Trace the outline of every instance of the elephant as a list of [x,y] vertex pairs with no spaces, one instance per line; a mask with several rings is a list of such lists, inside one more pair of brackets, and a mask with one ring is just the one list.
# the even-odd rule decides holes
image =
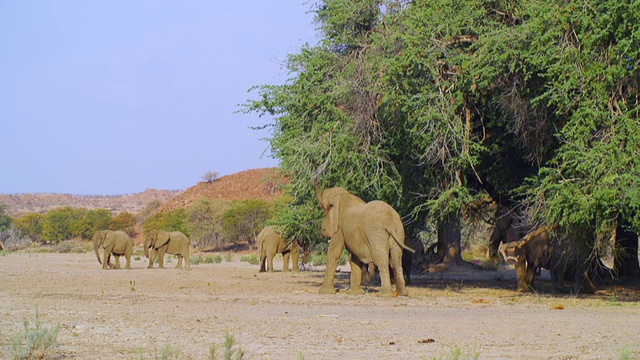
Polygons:
[[[411,274],[415,268],[417,272],[420,270],[419,266],[421,259],[425,252],[424,245],[421,241],[415,239],[412,241],[407,241],[407,245],[416,251],[413,252],[403,248],[402,263],[403,273],[406,285],[410,285],[411,279]],[[363,265],[362,285],[368,285],[372,283],[378,273],[377,269],[374,263],[372,263]]]
[[[178,257],[178,262],[175,268],[182,268],[182,260],[184,257],[186,264],[186,269],[190,269],[190,248],[191,244],[189,239],[184,233],[177,231],[169,232],[162,230],[151,230],[146,233],[145,237],[144,248],[145,256],[150,259],[149,262],[148,268],[153,268],[153,264],[157,256],[159,260],[159,268],[164,268],[164,257],[165,253],[174,254]],[[151,249],[151,253],[149,253],[149,249]]]
[[552,284],[555,289],[560,292],[566,291],[564,284],[566,278],[572,279],[574,283],[573,292],[593,292],[595,288],[586,267],[584,257],[579,256],[579,252],[566,240],[561,242],[557,234],[557,227],[544,226],[524,236],[523,240],[499,245],[499,251],[507,261],[515,260],[516,272],[518,281],[517,292],[527,292],[533,290],[536,271],[542,268],[549,270]]
[[487,259],[492,260],[496,257],[500,243],[508,243],[517,241],[525,235],[526,235],[524,229],[518,224],[514,215],[507,213],[497,218],[495,226],[490,237],[487,252]]
[[415,251],[405,245],[405,234],[401,217],[390,205],[382,201],[372,201],[367,203],[340,187],[334,187],[321,192],[316,184],[316,196],[325,214],[322,226],[322,236],[330,238],[328,252],[327,263],[323,284],[319,290],[321,294],[335,294],[334,280],[337,264],[344,248],[350,253],[350,265],[351,269],[350,286],[346,293],[355,294],[360,294],[364,292],[362,286],[363,266],[373,263],[379,270],[382,285],[380,296],[392,296],[390,273],[390,267],[396,280],[396,294],[404,297],[408,295],[403,273],[402,262],[403,249]]
[[283,254],[283,272],[289,272],[289,262],[291,258],[293,271],[300,271],[299,263],[300,255],[300,246],[295,242],[291,243],[287,243],[286,239],[282,236],[282,230],[274,226],[267,226],[261,231],[257,237],[258,251],[260,258],[260,267],[259,272],[263,272],[267,271],[274,272],[273,259],[277,253]]
[[[99,230],[94,234],[93,241],[94,248],[98,261],[103,265],[103,269],[114,268],[119,270],[120,267],[119,256],[125,256],[126,262],[126,269],[130,269],[130,259],[132,254],[133,242],[129,235],[123,231]],[[111,266],[110,261],[111,254],[115,256],[115,264]],[[99,248],[103,248],[104,262],[100,257]]]

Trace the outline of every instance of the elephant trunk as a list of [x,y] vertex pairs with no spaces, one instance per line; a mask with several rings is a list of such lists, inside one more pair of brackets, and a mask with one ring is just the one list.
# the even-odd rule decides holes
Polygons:
[[146,258],[149,258],[149,248],[151,244],[151,239],[152,238],[148,237],[145,239],[144,246],[144,253]]
[[95,253],[100,264],[102,265],[102,260],[99,253],[99,236],[96,234],[93,239],[93,244]]

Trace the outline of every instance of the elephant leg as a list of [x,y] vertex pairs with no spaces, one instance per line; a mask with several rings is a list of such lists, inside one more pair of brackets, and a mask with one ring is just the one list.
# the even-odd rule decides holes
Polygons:
[[183,254],[184,259],[185,257],[185,261],[186,265],[185,266],[186,270],[190,270],[190,254],[189,247],[187,247],[185,254]]
[[103,251],[103,260],[104,258],[103,265],[103,269],[108,269],[110,260],[111,250],[107,248],[104,248]]
[[536,271],[536,267],[532,265],[528,264],[526,268],[526,272],[525,281],[528,286],[532,291],[534,288],[534,282]]
[[300,261],[300,255],[299,246],[295,244],[293,244],[294,248],[291,252],[291,254],[292,268],[294,272],[299,272],[300,270],[299,259]]
[[374,279],[375,277],[376,271],[376,267],[374,263],[370,263],[368,264],[363,264],[362,277],[362,281],[363,285],[370,285]]
[[121,268],[120,261],[120,256],[118,255],[114,255],[115,261],[115,269],[119,269]]
[[267,254],[267,271],[270,272],[274,272],[274,269],[273,260],[276,254],[275,252],[268,251]]
[[[386,242],[384,242],[385,247],[381,244],[372,244],[372,257],[380,275],[381,287],[380,293],[377,295],[384,296],[392,296],[390,269],[390,249],[386,247]],[[401,265],[401,258],[398,257],[397,260],[399,260]],[[403,287],[404,285],[404,278],[403,280]],[[397,249],[400,250],[399,246]],[[395,261],[396,259],[392,260]]]
[[348,294],[361,294],[365,292],[362,288],[362,270],[365,265],[355,256],[352,253],[350,256],[350,264],[351,272],[350,283],[350,287],[347,291]]
[[181,255],[177,255],[178,259],[176,267],[177,268],[181,269],[182,267],[183,257]]
[[130,264],[130,259],[131,255],[130,254],[126,254],[125,256],[126,264],[126,269],[131,269]]
[[148,268],[153,268],[153,265],[155,261],[156,255],[156,250],[152,248],[150,251],[149,262],[147,269]]
[[167,249],[159,249],[158,251],[157,249],[157,254],[159,261],[159,268],[165,269],[164,268],[164,257],[166,250]]
[[262,255],[261,253],[260,258],[260,267],[259,272],[266,272],[266,255]]
[[319,290],[319,294],[334,294],[335,290],[334,283],[336,268],[339,262],[340,257],[344,248],[344,240],[341,236],[337,235],[330,240],[327,256],[327,262],[323,284]]
[[290,251],[286,251],[284,252],[283,253],[283,272],[289,272],[289,263],[291,255]]
[[[408,296],[408,292],[405,281],[403,266],[403,250],[398,246],[394,246],[390,251],[390,264],[393,271],[396,287],[396,291],[399,296]],[[407,269],[407,272],[410,272],[410,269]]]
[[517,292],[526,292],[531,290],[528,283],[526,281],[526,277],[527,267],[526,260],[522,259],[520,256],[516,264],[517,284]]

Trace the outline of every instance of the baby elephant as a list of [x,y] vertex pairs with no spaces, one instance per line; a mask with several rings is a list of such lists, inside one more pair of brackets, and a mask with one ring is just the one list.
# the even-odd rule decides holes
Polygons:
[[[291,258],[293,265],[293,271],[299,271],[299,265],[300,247],[296,242],[288,243],[282,235],[281,230],[274,226],[266,226],[257,237],[258,251],[260,255],[260,268],[259,272],[263,272],[267,271],[274,272],[273,259],[276,254],[279,253],[283,254],[283,258],[284,262],[283,267],[283,272],[289,272],[289,261]],[[266,262],[268,262],[268,267],[266,267]]]

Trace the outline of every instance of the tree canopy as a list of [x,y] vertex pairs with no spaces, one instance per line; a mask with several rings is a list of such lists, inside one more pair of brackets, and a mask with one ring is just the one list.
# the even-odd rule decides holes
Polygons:
[[245,110],[271,116],[273,121],[257,128],[271,128],[271,152],[281,160],[281,167],[292,174],[294,206],[313,203],[312,183],[319,180],[323,186],[342,186],[366,200],[383,199],[403,213],[409,236],[422,226],[426,217],[443,232],[458,232],[460,219],[475,211],[479,205],[489,202],[507,207],[527,209],[529,217],[556,224],[588,226],[594,234],[611,232],[623,217],[626,229],[640,230],[637,154],[639,147],[638,69],[640,58],[640,2],[532,0],[501,2],[477,0],[365,0],[323,0],[313,5],[322,41],[305,46],[300,52],[289,56],[286,66],[292,77],[283,85],[257,86],[258,99],[247,102]]

